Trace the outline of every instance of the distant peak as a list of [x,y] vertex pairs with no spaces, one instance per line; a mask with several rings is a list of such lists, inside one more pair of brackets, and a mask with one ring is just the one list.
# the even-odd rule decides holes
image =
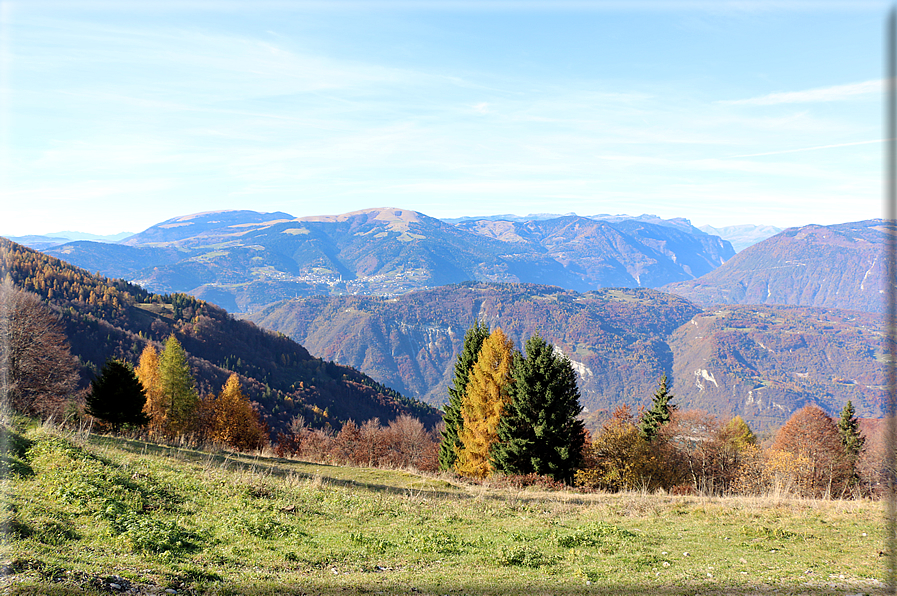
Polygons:
[[365,215],[370,216],[374,220],[393,222],[416,223],[421,221],[423,214],[413,210],[390,207],[383,207],[381,208],[374,208],[364,209],[336,215],[305,216],[296,218],[296,221],[339,222],[344,222],[352,218]]

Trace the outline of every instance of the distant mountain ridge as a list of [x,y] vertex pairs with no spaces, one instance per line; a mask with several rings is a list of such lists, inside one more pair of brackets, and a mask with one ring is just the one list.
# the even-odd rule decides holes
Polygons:
[[661,290],[676,294],[702,305],[725,304],[781,304],[846,309],[883,314],[888,280],[894,284],[895,272],[889,271],[883,254],[887,235],[897,233],[895,222],[876,219],[828,226],[812,225],[789,229],[744,250],[718,268],[696,279],[664,285]]
[[118,242],[132,235],[130,232],[124,232],[112,235],[99,235],[81,232],[71,231],[62,231],[62,232],[43,234],[45,235],[10,236],[8,239],[21,245],[37,250],[41,250],[79,240],[87,240],[95,242],[113,243]]
[[257,310],[269,303],[298,296],[345,294],[397,295],[415,290],[471,280],[555,285],[580,291],[606,287],[650,287],[696,278],[710,271],[735,254],[729,242],[706,234],[681,219],[658,223],[653,216],[615,221],[572,216],[517,222],[494,220],[470,220],[454,225],[412,210],[381,208],[330,216],[293,217],[281,212],[224,211],[189,215],[167,220],[112,246],[81,242],[47,249],[47,253],[96,271],[123,277],[159,293],[184,292],[216,303],[233,312]]

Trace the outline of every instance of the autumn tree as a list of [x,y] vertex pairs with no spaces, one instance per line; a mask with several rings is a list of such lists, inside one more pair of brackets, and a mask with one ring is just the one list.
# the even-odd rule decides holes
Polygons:
[[514,349],[513,343],[500,328],[496,328],[483,343],[482,347],[472,371],[462,403],[462,417],[463,423],[460,435],[462,447],[455,465],[460,474],[481,478],[488,476],[492,471],[490,448],[497,439],[497,428],[505,405],[509,400],[508,386],[510,382],[510,366]]
[[168,414],[168,401],[163,387],[160,369],[160,360],[158,351],[152,344],[148,344],[142,352],[135,372],[145,391],[146,397],[144,412],[149,420],[148,424],[150,432],[157,434],[161,433],[165,427]]
[[131,365],[123,361],[110,359],[104,365],[99,376],[92,383],[92,390],[86,398],[87,413],[109,424],[115,433],[124,425],[145,426],[150,418],[143,411],[146,400],[146,394]]
[[244,450],[257,449],[266,443],[265,429],[258,415],[247,398],[243,395],[239,377],[236,373],[232,373],[213,404],[210,438],[214,441],[225,444],[237,450]]
[[79,378],[77,361],[71,354],[68,342],[63,332],[57,315],[34,294],[17,289],[8,278],[0,284],[0,391],[8,404],[15,410],[26,415],[44,417],[60,412],[64,403],[76,389]]
[[836,424],[822,409],[814,405],[808,405],[794,413],[777,434],[767,458],[781,478],[808,496],[836,495],[842,493],[851,477],[851,464],[846,454]]
[[166,420],[165,429],[168,434],[181,434],[189,429],[199,402],[194,380],[191,374],[186,354],[177,338],[172,334],[166,342],[160,358],[159,368],[162,388],[165,398]]
[[674,396],[669,392],[667,376],[664,374],[660,380],[659,386],[653,397],[651,408],[645,411],[639,424],[639,429],[643,437],[648,441],[653,441],[657,434],[660,427],[670,422],[672,411],[676,409],[676,406],[670,402]]
[[425,458],[434,441],[421,422],[417,419],[407,414],[403,414],[392,421],[384,431],[386,435],[386,440],[388,447],[388,452],[383,463],[388,466],[402,468],[411,466],[420,470]]
[[756,436],[747,424],[741,417],[737,415],[731,419],[720,429],[719,434],[720,438],[726,445],[735,450],[744,450],[749,446],[756,445],[757,441]]
[[656,448],[642,435],[627,405],[622,405],[617,408],[598,434],[592,439],[590,459],[593,463],[593,467],[580,469],[575,474],[575,483],[579,486],[587,486],[613,491],[631,489],[644,489],[653,490],[663,485],[664,475],[664,463],[658,455]]
[[523,475],[530,474],[547,475],[558,481],[570,482],[581,460],[584,437],[583,424],[577,417],[582,410],[576,375],[571,362],[537,334],[525,342],[525,356],[515,352],[511,368],[512,381],[508,387],[509,401],[505,405],[496,431],[498,440],[493,444],[490,453],[495,470],[506,474]]
[[448,390],[449,399],[446,405],[443,419],[445,426],[442,435],[439,452],[439,469],[445,471],[453,470],[459,453],[462,448],[460,433],[463,426],[462,407],[462,402],[467,389],[471,370],[475,364],[483,343],[490,333],[487,325],[475,320],[473,326],[466,332],[462,349],[455,362],[452,383]]

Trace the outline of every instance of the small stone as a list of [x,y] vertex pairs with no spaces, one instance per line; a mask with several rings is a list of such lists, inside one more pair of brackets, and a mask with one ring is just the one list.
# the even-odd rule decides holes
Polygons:
[[165,591],[165,593],[170,594],[176,594],[177,592],[176,590],[171,588],[167,588]]
[[109,586],[110,589],[115,590],[120,590],[123,588],[117,583],[110,583]]

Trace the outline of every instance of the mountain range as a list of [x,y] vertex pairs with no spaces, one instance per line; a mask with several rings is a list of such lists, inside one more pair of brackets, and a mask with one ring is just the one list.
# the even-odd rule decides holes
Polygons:
[[886,303],[887,280],[895,280],[895,271],[889,270],[884,254],[886,238],[897,231],[894,223],[877,219],[829,226],[810,225],[799,228],[791,228],[744,250],[713,271],[697,279],[667,284],[661,288],[702,305],[727,304],[773,304],[829,307],[883,313]]
[[[285,213],[216,212],[173,218],[115,244],[74,242],[45,251],[89,269],[141,283],[161,293],[184,291],[293,338],[316,356],[350,366],[407,395],[437,405],[444,401],[454,359],[467,328],[475,318],[503,328],[518,344],[537,331],[569,357],[579,373],[584,404],[593,428],[618,402],[644,406],[662,374],[668,375],[683,408],[700,408],[724,417],[739,414],[759,430],[780,424],[805,403],[816,403],[835,414],[849,398],[863,417],[882,413],[884,340],[880,317],[887,280],[895,278],[880,256],[895,224],[879,220],[787,229],[735,253],[728,241],[696,229],[685,219],[661,220],[652,216],[500,216],[443,221],[406,209],[372,209],[340,215],[297,218]],[[774,232],[740,229],[747,235]]]
[[47,249],[47,253],[89,269],[136,282],[157,293],[185,292],[218,304],[232,312],[252,312],[275,300],[322,294],[359,294],[392,295],[464,281],[539,283],[583,291],[605,287],[651,287],[693,279],[711,271],[736,253],[728,242],[695,229],[686,220],[628,219],[604,221],[574,215],[526,221],[479,219],[452,224],[415,211],[389,208],[364,210],[335,216],[293,217],[285,213],[237,211],[196,214],[164,221],[115,245],[81,241]]

